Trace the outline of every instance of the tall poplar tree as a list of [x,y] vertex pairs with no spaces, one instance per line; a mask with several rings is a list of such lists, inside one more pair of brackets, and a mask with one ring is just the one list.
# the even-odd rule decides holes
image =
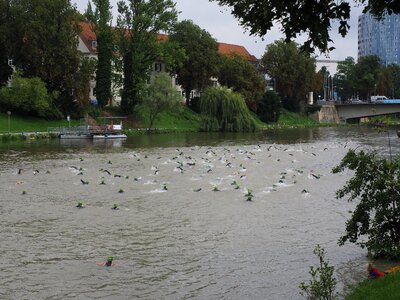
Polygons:
[[150,76],[152,64],[162,57],[162,52],[163,48],[157,41],[157,33],[162,32],[169,32],[176,22],[178,13],[175,8],[175,3],[171,0],[130,0],[126,2],[124,1],[118,1],[118,10],[119,14],[117,24],[120,40],[119,51],[123,58],[123,88],[121,106],[122,110],[126,113],[132,113],[135,107],[140,101],[141,95]]
[[85,13],[86,18],[92,24],[92,28],[96,35],[97,41],[97,51],[98,57],[96,73],[96,95],[99,105],[103,106],[107,105],[112,95],[111,90],[111,85],[112,81],[111,77],[112,69],[112,64],[111,66],[114,45],[111,27],[112,16],[110,3],[109,0],[92,0],[96,10],[93,11],[90,1],[88,3],[88,7]]

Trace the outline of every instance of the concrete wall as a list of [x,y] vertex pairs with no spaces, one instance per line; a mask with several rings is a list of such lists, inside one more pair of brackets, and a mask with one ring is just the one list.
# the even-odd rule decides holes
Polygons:
[[340,121],[335,105],[323,105],[320,110],[311,115],[310,117],[322,123],[339,123]]

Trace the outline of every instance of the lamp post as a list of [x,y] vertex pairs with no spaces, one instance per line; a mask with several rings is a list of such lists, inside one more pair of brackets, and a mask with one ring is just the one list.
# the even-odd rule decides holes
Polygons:
[[10,121],[11,111],[7,111],[8,119],[8,134],[10,134]]

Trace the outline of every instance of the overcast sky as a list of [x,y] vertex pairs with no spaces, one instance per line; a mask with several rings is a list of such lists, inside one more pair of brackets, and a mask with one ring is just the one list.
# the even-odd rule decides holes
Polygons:
[[[179,16],[179,21],[189,19],[202,28],[206,30],[216,39],[220,42],[242,45],[246,47],[249,52],[259,58],[264,54],[266,45],[271,43],[278,39],[283,37],[278,27],[274,28],[265,36],[263,40],[260,38],[250,36],[243,28],[239,26],[238,21],[230,13],[229,9],[218,6],[216,2],[209,2],[209,0],[175,0],[176,4],[177,10],[181,12]],[[357,20],[358,16],[361,12],[361,8],[353,8],[352,13],[352,17],[350,23],[351,27],[348,36],[344,38],[332,32],[333,46],[337,48],[329,54],[329,59],[344,60],[347,56],[351,56],[357,59]],[[78,9],[83,12],[86,9],[88,0],[71,0],[76,3]],[[117,0],[110,0],[114,13],[114,19],[116,19],[116,6]],[[319,58],[325,59],[325,55]]]

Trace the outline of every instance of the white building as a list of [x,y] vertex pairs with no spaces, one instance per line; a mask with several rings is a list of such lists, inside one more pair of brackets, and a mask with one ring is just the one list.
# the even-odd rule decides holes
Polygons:
[[[80,24],[82,30],[79,36],[79,43],[78,48],[86,57],[97,59],[97,39],[95,33],[94,33],[90,24],[82,21]],[[225,55],[238,55],[244,57],[251,63],[256,65],[258,62],[257,58],[249,53],[245,47],[238,45],[223,43],[218,43],[218,53]],[[114,85],[112,88],[113,99],[111,99],[111,105],[115,106],[119,106],[121,101],[120,89],[123,88]],[[152,68],[153,73],[165,72],[166,68],[164,63],[161,61],[154,61]],[[90,84],[90,100],[92,101],[96,99],[96,93],[95,88],[96,84],[95,77],[93,75]],[[168,35],[162,34],[158,34],[157,37],[158,41],[162,42],[168,40]],[[177,87],[178,91],[183,92],[182,88],[176,84],[176,77],[171,77],[173,85]],[[192,98],[199,95],[195,90],[190,93]],[[209,79],[216,85],[218,84],[218,80],[214,78]]]

